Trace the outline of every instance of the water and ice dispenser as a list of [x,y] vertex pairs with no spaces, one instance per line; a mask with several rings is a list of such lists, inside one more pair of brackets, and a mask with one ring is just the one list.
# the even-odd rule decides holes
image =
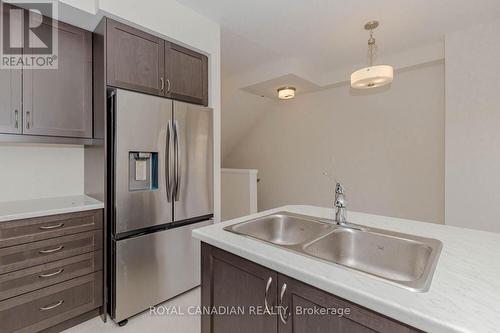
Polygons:
[[152,152],[129,152],[129,191],[153,190],[158,189],[158,153]]

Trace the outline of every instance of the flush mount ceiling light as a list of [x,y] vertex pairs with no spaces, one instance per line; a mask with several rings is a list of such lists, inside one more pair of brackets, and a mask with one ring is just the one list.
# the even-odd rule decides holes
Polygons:
[[277,90],[279,99],[285,100],[292,99],[295,97],[296,88],[292,87],[282,87],[284,88],[280,88]]
[[356,71],[351,76],[351,87],[357,89],[369,89],[383,86],[393,82],[394,71],[392,66],[385,65],[373,66],[373,59],[377,49],[376,41],[373,36],[373,32],[379,25],[379,21],[372,21],[365,24],[365,29],[370,31],[370,37],[368,43],[369,66]]

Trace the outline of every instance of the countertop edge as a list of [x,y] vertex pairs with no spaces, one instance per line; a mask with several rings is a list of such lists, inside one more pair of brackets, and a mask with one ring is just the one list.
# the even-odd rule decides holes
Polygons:
[[[76,196],[55,198],[53,199],[58,200],[69,198],[78,198],[83,199],[89,201],[88,203],[83,203],[75,205],[71,205],[56,207],[42,208],[30,211],[28,210],[25,212],[0,214],[0,223],[5,222],[48,216],[78,212],[85,211],[103,209],[104,207],[104,203],[90,197],[84,195],[80,196]],[[35,200],[30,200],[26,202],[32,202]],[[51,200],[51,198],[46,199],[41,200]]]

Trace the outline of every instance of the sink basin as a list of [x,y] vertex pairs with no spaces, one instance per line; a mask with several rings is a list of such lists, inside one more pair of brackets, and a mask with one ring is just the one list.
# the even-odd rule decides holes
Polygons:
[[294,245],[299,244],[316,237],[329,229],[329,225],[310,218],[299,215],[287,213],[278,213],[228,227],[227,226],[226,230],[239,234],[248,236],[277,245]]
[[360,231],[351,229],[338,229],[304,246],[303,250],[306,254],[374,275],[395,282],[405,285],[409,288],[418,289],[427,289],[430,282],[429,274],[435,261],[437,253],[441,245],[439,241],[374,229]]
[[369,274],[396,284],[412,291],[423,292],[429,289],[442,245],[439,240],[350,224],[341,226],[313,217],[296,214],[281,212],[226,227],[224,230],[241,235],[250,237],[291,251]]

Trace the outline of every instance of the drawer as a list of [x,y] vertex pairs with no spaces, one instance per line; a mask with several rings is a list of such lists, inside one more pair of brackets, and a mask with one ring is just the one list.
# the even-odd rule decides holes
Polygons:
[[94,251],[102,248],[102,230],[82,233],[41,241],[0,249],[0,274],[4,274],[10,272],[74,256]]
[[0,275],[0,301],[29,292],[72,279],[81,276],[93,273],[102,269],[103,255],[102,251],[96,251],[87,253],[77,256],[45,264]]
[[0,332],[4,333],[13,332],[20,333],[37,332],[55,325],[69,319],[92,310],[102,305],[102,272],[98,272],[74,279],[0,302]]
[[4,222],[0,223],[0,248],[6,247],[57,237],[98,229],[102,229],[103,219],[103,214],[102,209],[96,210],[57,215],[27,219]]

